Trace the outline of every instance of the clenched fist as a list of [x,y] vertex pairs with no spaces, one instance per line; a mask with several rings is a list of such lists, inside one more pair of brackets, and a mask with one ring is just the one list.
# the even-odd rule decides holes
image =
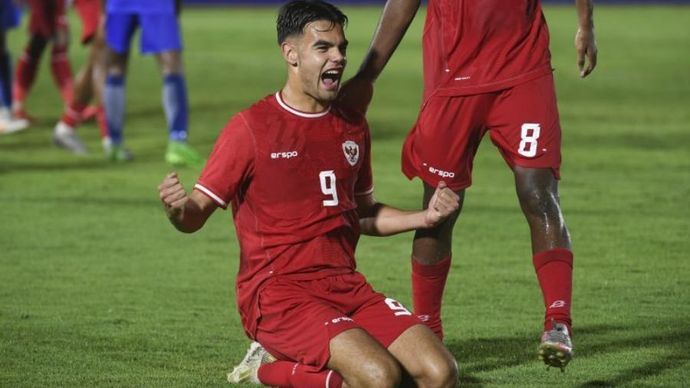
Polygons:
[[177,215],[183,210],[189,198],[180,181],[177,173],[173,171],[167,175],[158,187],[160,199],[164,205],[166,212],[169,216]]
[[440,181],[437,186],[436,190],[430,201],[425,214],[425,221],[428,226],[432,227],[437,225],[443,221],[459,209],[459,205],[460,197],[448,187],[445,182]]

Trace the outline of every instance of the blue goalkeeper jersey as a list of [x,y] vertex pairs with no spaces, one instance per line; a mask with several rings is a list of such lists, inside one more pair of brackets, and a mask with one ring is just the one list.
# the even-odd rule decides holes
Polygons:
[[175,13],[175,0],[108,0],[106,3],[106,13],[127,13],[148,14]]

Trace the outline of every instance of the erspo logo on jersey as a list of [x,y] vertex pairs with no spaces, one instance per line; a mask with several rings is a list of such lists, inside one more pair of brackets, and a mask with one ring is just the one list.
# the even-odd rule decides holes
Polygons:
[[429,166],[428,171],[433,174],[437,175],[444,178],[451,178],[455,177],[455,173],[453,172],[440,170],[433,167]]
[[297,157],[299,155],[297,151],[286,151],[284,152],[274,152],[270,153],[271,159],[289,159]]

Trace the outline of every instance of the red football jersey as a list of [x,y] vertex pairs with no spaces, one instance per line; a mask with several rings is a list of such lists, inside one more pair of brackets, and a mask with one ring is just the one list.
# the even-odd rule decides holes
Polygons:
[[429,0],[423,36],[425,100],[432,94],[447,95],[465,95],[483,93],[499,90],[548,74],[551,70],[548,31],[539,0]]
[[318,279],[329,275],[353,272],[355,268],[354,251],[359,235],[359,225],[355,195],[371,193],[373,189],[370,161],[370,141],[368,125],[362,115],[346,112],[337,106],[321,113],[309,114],[295,110],[283,102],[279,92],[261,100],[248,109],[234,116],[221,133],[195,188],[206,194],[222,207],[232,204],[234,222],[240,246],[240,266],[236,286],[238,305],[245,329],[253,338],[258,312],[258,292],[262,284],[274,276],[287,276],[297,279]]

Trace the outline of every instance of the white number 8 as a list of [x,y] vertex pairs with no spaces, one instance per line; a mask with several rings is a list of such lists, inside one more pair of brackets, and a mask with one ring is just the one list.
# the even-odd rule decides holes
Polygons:
[[330,199],[323,200],[323,206],[337,206],[339,202],[338,199],[336,181],[336,177],[333,170],[329,170],[327,171],[320,171],[319,176],[320,184],[322,193],[331,197]]
[[540,124],[536,123],[524,123],[521,128],[521,141],[518,148],[518,153],[524,156],[529,157],[534,157],[537,153],[537,140],[540,135]]

